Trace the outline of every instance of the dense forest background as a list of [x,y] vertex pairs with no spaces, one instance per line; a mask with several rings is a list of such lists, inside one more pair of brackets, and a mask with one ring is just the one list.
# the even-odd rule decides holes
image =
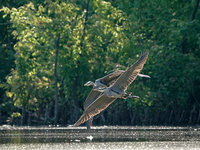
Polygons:
[[64,126],[74,123],[83,112],[83,104],[92,87],[84,87],[83,84],[90,80],[94,81],[118,69],[125,70],[138,59],[142,52],[149,51],[149,57],[141,73],[150,75],[151,79],[137,77],[128,90],[141,99],[118,99],[105,110],[94,118],[93,125],[196,125],[200,124],[200,19],[199,0],[175,0],[171,1],[167,0],[122,0],[46,0],[42,2],[39,0],[6,0],[0,4],[0,79],[0,125],[4,124],[19,125],[60,125]]

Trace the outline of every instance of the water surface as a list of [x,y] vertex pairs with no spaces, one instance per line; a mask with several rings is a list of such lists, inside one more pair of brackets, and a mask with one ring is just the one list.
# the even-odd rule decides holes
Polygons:
[[92,127],[91,133],[87,133],[85,127],[22,127],[0,126],[0,149],[17,149],[15,150],[23,149],[27,149],[59,150],[65,149],[80,150],[92,150],[96,149],[100,150],[113,149],[119,150],[126,149],[132,149],[136,150],[147,149],[152,150],[163,149],[170,150],[168,149],[176,150],[200,150],[200,127],[180,127],[150,126],[146,127],[132,126],[112,126]]

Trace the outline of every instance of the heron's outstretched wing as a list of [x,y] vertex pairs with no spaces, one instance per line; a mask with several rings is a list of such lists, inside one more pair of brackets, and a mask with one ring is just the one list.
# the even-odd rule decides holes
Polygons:
[[83,123],[93,117],[98,114],[109,106],[116,98],[107,97],[106,95],[102,94],[102,95],[87,107],[87,108],[76,123],[73,125],[71,126],[77,126]]
[[97,79],[101,81],[100,82],[104,84],[108,87],[112,85],[119,77],[123,72],[124,74],[124,71],[123,70],[120,70],[116,71],[107,75],[106,76],[99,79]]
[[102,93],[98,91],[95,91],[94,88],[93,88],[86,99],[83,106],[84,106],[84,110],[86,110],[87,107],[101,95]]
[[116,81],[112,86],[112,89],[116,91],[126,91],[127,87],[133,82],[139,73],[142,69],[148,57],[149,52],[145,52],[147,53],[142,54],[138,61],[128,68]]

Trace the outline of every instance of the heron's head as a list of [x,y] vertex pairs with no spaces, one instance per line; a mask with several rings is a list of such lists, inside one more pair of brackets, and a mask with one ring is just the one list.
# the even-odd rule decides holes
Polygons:
[[88,82],[83,85],[86,86],[91,86],[89,85],[95,86],[95,83],[91,82],[93,81],[88,81]]

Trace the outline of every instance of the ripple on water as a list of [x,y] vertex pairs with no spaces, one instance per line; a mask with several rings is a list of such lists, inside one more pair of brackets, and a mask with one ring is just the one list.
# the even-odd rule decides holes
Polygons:
[[155,142],[88,142],[80,143],[82,142],[62,143],[41,143],[27,144],[29,143],[23,144],[2,144],[1,147],[4,150],[19,150],[17,149],[23,150],[27,149],[28,150],[32,149],[33,150],[39,150],[37,149],[46,150],[62,150],[66,149],[73,150],[114,150],[112,149],[121,150],[144,150],[142,149],[149,150],[161,150],[159,149],[166,150],[199,150],[200,148],[200,142],[198,141],[173,141],[175,142],[169,141],[162,142],[158,141],[153,141]]
[[86,134],[86,127],[75,127],[71,128],[63,127],[20,127],[4,126],[0,126],[0,149],[14,149],[19,150],[28,149],[59,150],[65,149],[92,150],[96,149],[100,150],[113,149],[132,149],[136,150],[147,149],[175,149],[179,150],[180,149],[189,150],[191,149],[196,150],[200,150],[200,127],[163,127],[151,126],[147,127],[133,126],[123,126],[125,127],[118,126],[114,126],[92,127],[91,132]]

